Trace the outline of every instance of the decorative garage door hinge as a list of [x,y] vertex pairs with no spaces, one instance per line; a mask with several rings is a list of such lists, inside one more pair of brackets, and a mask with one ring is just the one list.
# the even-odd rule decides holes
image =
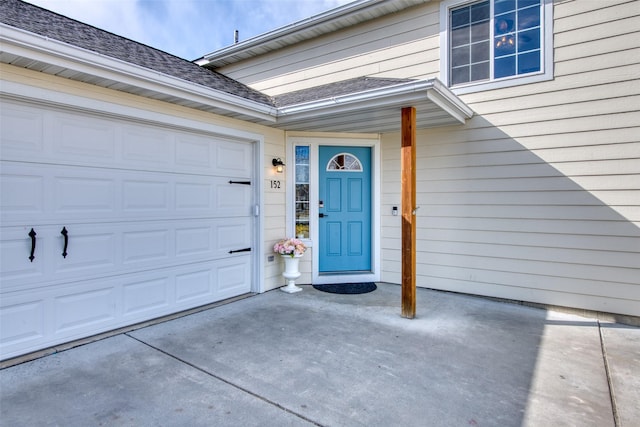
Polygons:
[[246,248],[235,250],[231,250],[227,253],[231,254],[241,252],[250,252],[251,250],[251,248],[249,247],[247,248]]
[[232,184],[250,185],[251,185],[251,181],[235,181],[231,180],[227,183]]

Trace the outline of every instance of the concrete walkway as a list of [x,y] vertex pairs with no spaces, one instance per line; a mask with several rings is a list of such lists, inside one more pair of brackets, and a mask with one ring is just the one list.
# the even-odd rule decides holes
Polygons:
[[411,320],[400,318],[400,286],[383,284],[373,293],[361,295],[326,294],[307,286],[297,295],[274,291],[71,349],[0,371],[0,425],[5,426],[418,426],[636,426],[640,415],[640,329],[617,324],[602,324],[595,320],[478,298],[418,289],[418,318]]

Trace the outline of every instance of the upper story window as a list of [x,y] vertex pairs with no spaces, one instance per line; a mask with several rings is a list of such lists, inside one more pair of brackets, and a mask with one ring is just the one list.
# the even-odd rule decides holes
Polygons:
[[441,5],[442,78],[459,93],[521,84],[551,78],[552,62],[551,2],[547,0],[485,0],[472,2],[459,0],[446,0]]

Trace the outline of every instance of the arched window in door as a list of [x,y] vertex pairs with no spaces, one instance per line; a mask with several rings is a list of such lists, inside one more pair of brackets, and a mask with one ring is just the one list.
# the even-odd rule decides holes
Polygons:
[[348,153],[340,153],[331,158],[331,160],[327,163],[326,170],[329,171],[346,171],[359,172],[363,170],[360,160],[356,157]]

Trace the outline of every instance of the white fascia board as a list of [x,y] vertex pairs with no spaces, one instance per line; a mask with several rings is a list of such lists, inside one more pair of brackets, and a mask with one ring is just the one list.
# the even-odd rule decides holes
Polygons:
[[278,109],[278,119],[290,119],[295,120],[350,111],[380,107],[387,107],[391,105],[404,105],[409,106],[416,102],[429,100],[445,111],[457,120],[462,123],[473,115],[473,111],[450,91],[438,79],[431,79],[407,83],[340,96],[284,107]]
[[0,40],[3,52],[61,67],[145,89],[223,109],[274,123],[277,110],[273,107],[262,104],[234,95],[190,82],[117,59],[6,25],[0,23]]
[[199,65],[205,65],[209,63],[212,58],[219,60],[257,46],[266,43],[298,33],[311,28],[319,26],[360,10],[388,0],[358,0],[322,13],[285,26],[266,33],[255,36],[246,40],[226,47],[206,55],[194,62]]
[[300,37],[309,38],[317,36],[317,30],[322,34],[335,30],[335,24],[339,24],[341,28],[350,26],[349,18],[367,12],[372,15],[367,19],[373,19],[378,16],[383,16],[381,9],[390,4],[395,4],[401,9],[430,1],[431,0],[357,0],[308,18],[256,36],[220,49],[195,60],[194,63],[203,66],[215,62],[224,61],[240,53],[255,56],[261,53],[251,54],[252,49],[266,46],[277,41],[279,47],[300,42]]
[[299,116],[305,112],[318,113],[328,109],[330,113],[336,111],[336,106],[342,106],[354,108],[358,108],[361,104],[366,103],[368,107],[375,103],[389,104],[390,98],[396,99],[401,96],[406,98],[408,94],[411,99],[416,99],[420,97],[420,93],[431,88],[433,84],[433,80],[427,80],[423,81],[406,83],[339,96],[304,103],[296,104],[278,109],[278,117],[283,117],[293,115]]
[[427,96],[433,103],[437,105],[443,110],[453,117],[454,117],[462,124],[464,124],[466,120],[472,117],[475,112],[461,100],[452,92],[438,79],[434,79],[433,90],[427,91]]

